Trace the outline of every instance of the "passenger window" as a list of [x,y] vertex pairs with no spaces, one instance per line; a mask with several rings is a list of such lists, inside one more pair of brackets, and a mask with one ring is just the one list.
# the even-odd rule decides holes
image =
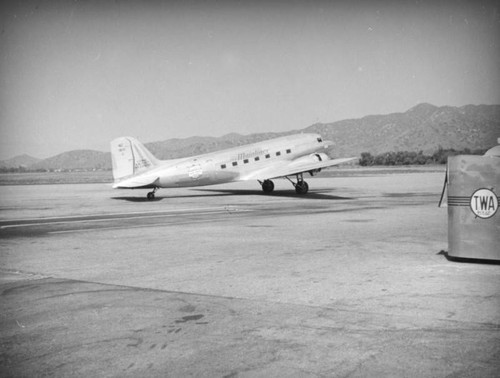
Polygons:
[[239,164],[236,162],[232,162],[232,166],[236,166]]
[[291,152],[291,149],[287,149],[286,152],[288,154],[292,153]]
[[246,164],[250,162],[248,161],[250,160],[246,159],[243,161],[245,165]]
[[255,161],[259,161],[260,160],[260,156],[259,158],[258,156],[254,158]]
[[226,164],[222,164],[221,167],[221,169],[225,169],[226,168]]
[[277,153],[276,151],[276,156],[280,156],[281,154],[281,153],[279,150]]
[[267,159],[271,158],[270,157],[270,154],[266,154],[265,157]]

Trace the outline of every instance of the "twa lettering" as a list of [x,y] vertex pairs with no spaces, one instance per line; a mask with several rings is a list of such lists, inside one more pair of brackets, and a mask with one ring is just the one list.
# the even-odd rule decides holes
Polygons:
[[495,193],[488,189],[479,189],[471,195],[470,203],[470,207],[473,213],[478,217],[485,219],[490,218],[495,215],[498,208],[498,199]]

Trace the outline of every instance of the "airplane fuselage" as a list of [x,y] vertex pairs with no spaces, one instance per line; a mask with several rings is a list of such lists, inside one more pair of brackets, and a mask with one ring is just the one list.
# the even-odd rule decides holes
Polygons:
[[[270,162],[277,164],[281,161],[292,161],[300,157],[314,153],[321,146],[322,140],[318,134],[298,134],[269,140],[183,159],[160,161],[160,165],[147,173],[148,176],[160,178],[155,182],[154,187],[166,188],[202,186],[219,184],[241,180],[248,174],[262,169]],[[267,177],[261,177],[262,181]]]
[[290,180],[289,176],[295,176],[297,181],[294,185],[297,193],[304,194],[308,192],[308,185],[303,179],[303,174],[308,171],[311,175],[331,166],[344,163],[355,158],[332,159],[322,151],[329,146],[318,134],[295,134],[187,158],[161,161],[157,159],[138,141],[130,137],[123,137],[115,139],[111,143],[113,166],[114,188],[126,189],[153,188],[153,192],[148,193],[148,198],[154,198],[155,191],[160,188],[190,187],[212,185],[245,180],[258,180],[264,191],[270,193],[274,190],[273,178],[284,177]]

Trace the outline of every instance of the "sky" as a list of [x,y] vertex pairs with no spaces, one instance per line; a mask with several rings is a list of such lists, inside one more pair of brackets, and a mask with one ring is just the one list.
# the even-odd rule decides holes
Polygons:
[[435,105],[500,104],[500,13],[498,1],[387,1],[128,1],[3,1],[0,6],[0,160],[26,153],[39,159],[76,149],[109,150],[109,141],[120,136],[133,136],[144,142],[196,136],[221,136],[233,132],[243,134],[297,130],[318,122],[324,123],[376,114],[403,112],[424,101]]

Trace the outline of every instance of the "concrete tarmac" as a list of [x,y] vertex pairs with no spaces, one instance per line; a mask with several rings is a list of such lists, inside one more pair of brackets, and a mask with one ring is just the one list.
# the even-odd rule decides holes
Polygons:
[[449,377],[497,377],[500,370],[500,267],[496,265],[447,261],[447,211],[437,207],[445,172],[403,173],[392,174],[372,172],[359,177],[309,178],[310,194],[298,197],[289,183],[280,179],[273,195],[264,195],[255,181],[191,189],[159,190],[155,201],[145,201],[146,191],[114,191],[105,184],[0,186],[0,346],[0,372],[2,376],[42,376],[283,377]]

